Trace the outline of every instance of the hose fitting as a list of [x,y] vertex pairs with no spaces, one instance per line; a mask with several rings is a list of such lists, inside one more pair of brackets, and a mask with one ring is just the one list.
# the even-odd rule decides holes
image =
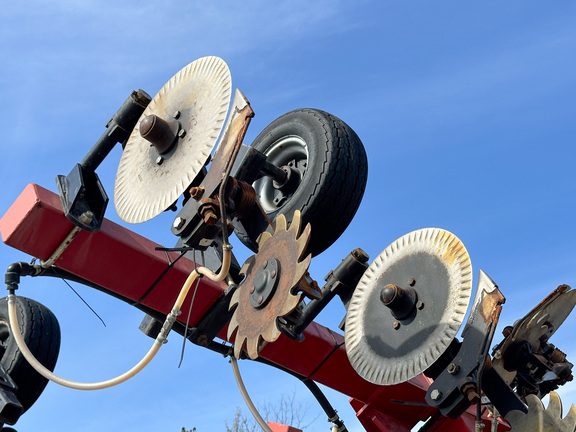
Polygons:
[[5,276],[6,289],[12,291],[18,289],[20,281],[20,276],[35,276],[39,274],[42,270],[42,269],[27,263],[23,262],[16,262],[8,266]]

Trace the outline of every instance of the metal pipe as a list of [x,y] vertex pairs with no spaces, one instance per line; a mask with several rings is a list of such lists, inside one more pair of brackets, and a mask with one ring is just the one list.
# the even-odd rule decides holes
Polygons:
[[124,143],[136,125],[140,117],[151,100],[150,96],[142,90],[138,90],[131,93],[131,94],[106,125],[106,130],[94,145],[81,162],[80,165],[87,170],[94,171],[109,153],[117,142]]

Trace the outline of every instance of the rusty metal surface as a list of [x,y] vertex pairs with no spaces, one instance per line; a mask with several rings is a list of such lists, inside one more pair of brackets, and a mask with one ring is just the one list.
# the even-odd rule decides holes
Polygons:
[[[300,211],[294,213],[292,222],[288,228],[285,216],[281,213],[276,220],[275,234],[263,233],[259,241],[259,252],[246,262],[241,272],[246,277],[232,297],[230,308],[236,308],[228,329],[228,340],[235,334],[234,354],[238,358],[245,343],[248,356],[252,359],[257,358],[264,342],[273,342],[277,340],[281,333],[276,324],[276,320],[293,312],[297,307],[302,299],[302,294],[296,293],[300,280],[306,275],[311,259],[311,255],[304,256],[311,232],[310,225],[306,225],[301,234],[301,222]],[[252,306],[250,297],[257,293],[262,285],[261,281],[268,270],[272,259],[276,262],[277,268],[274,272],[275,286],[273,292],[267,294],[266,304],[264,304],[264,292],[262,296],[262,307]]]
[[233,164],[240,149],[247,130],[254,113],[248,101],[241,91],[237,89],[234,98],[228,121],[221,140],[218,145],[214,154],[210,168],[202,183],[205,196],[212,196],[217,190],[225,174]]
[[519,411],[511,411],[505,418],[511,425],[511,431],[516,432],[574,432],[576,429],[576,406],[572,404],[566,417],[562,418],[562,403],[559,395],[555,392],[551,392],[547,409],[536,395],[527,395],[526,402],[528,406],[528,412],[524,413]]
[[542,338],[549,339],[561,325],[565,320],[573,309],[576,303],[576,290],[571,290],[568,285],[560,285],[525,316],[517,322],[501,344],[497,352],[493,361],[493,366],[502,377],[508,384],[512,383],[516,375],[516,371],[509,371],[505,369],[504,364],[506,359],[514,345],[525,340],[529,342],[534,352],[539,352]]

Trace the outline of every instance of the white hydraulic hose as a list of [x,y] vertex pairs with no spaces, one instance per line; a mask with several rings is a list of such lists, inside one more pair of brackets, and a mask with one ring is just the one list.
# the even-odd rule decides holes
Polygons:
[[24,357],[35,370],[45,378],[65,387],[82,390],[96,390],[108,388],[123,383],[134,376],[147,366],[157,353],[166,340],[167,336],[180,313],[180,309],[193,283],[199,275],[203,275],[216,282],[224,280],[228,273],[230,267],[232,246],[228,244],[223,244],[223,262],[220,270],[217,274],[205,267],[200,267],[192,271],[183,285],[171,311],[167,317],[161,330],[147,354],[132,369],[117,377],[105,381],[90,383],[84,383],[68,380],[53,373],[38,361],[28,347],[19,329],[16,306],[16,297],[13,292],[8,295],[8,307],[10,327],[15,340]]
[[252,401],[247,391],[241,376],[240,373],[236,358],[234,356],[230,356],[230,360],[237,385],[245,402],[253,416],[263,431],[268,432],[273,432],[272,430],[261,416]]

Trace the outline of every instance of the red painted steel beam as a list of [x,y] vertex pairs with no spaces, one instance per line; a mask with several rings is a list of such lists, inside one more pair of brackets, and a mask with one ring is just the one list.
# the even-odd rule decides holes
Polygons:
[[[155,250],[157,244],[109,220],[105,220],[97,233],[80,232],[68,247],[55,262],[56,266],[87,280],[118,296],[130,304],[141,305],[165,315],[169,312],[180,289],[195,264],[186,258],[181,258],[149,293],[149,288],[170,263],[166,253]],[[357,404],[386,430],[401,432],[433,414],[433,409],[427,406],[401,404],[395,401],[423,401],[429,382],[422,375],[399,385],[384,387],[374,385],[361,378],[352,368],[345,352],[343,336],[313,322],[304,332],[305,341],[298,343],[284,336],[274,343],[268,344],[261,352],[262,357],[274,363],[350,396]],[[59,196],[35,184],[29,184],[0,221],[0,233],[4,243],[42,260],[47,260],[74,227],[63,214]],[[192,326],[206,313],[226,288],[225,283],[215,283],[203,277],[199,285],[190,322]],[[398,423],[397,427],[385,426],[391,417]],[[174,260],[178,255],[172,252],[169,260]],[[185,302],[183,309],[188,309],[189,302]],[[225,337],[224,331],[220,336]]]

